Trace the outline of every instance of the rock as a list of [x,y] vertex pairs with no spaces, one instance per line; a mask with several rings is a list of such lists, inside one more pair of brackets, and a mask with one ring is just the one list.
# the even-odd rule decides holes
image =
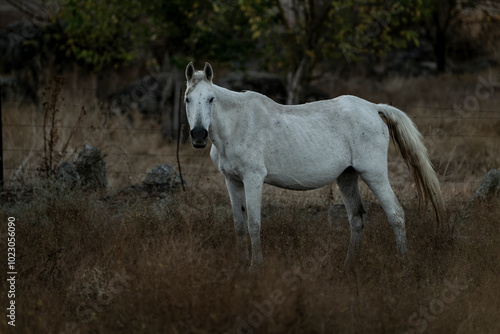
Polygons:
[[106,174],[106,162],[102,157],[99,148],[95,147],[93,148],[87,145],[86,145],[82,151],[79,154],[75,162],[76,170],[80,176],[82,186],[92,189],[96,189],[100,188],[103,189],[107,187]]
[[172,165],[166,164],[161,164],[156,166],[149,172],[148,172],[143,181],[143,185],[147,188],[154,189],[162,192],[172,190],[178,188],[182,185],[182,181],[178,172],[174,169]]
[[55,177],[58,182],[67,187],[72,188],[81,184],[81,178],[75,166],[72,162],[68,162],[66,161],[61,164],[56,170]]
[[488,172],[483,179],[479,187],[473,197],[471,201],[473,202],[477,200],[486,198],[488,196],[497,195],[500,190],[500,170],[493,169]]

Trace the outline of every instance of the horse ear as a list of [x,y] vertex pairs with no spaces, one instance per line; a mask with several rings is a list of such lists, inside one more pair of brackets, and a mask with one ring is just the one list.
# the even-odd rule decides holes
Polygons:
[[190,81],[193,76],[193,75],[195,71],[194,67],[192,62],[190,62],[187,66],[185,72],[185,74],[187,81]]
[[211,66],[208,62],[205,63],[204,72],[206,77],[208,81],[212,81],[213,77],[213,70]]

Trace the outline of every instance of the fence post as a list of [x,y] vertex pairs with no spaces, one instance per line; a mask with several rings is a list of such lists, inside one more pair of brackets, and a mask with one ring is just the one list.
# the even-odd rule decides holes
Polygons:
[[2,138],[3,140],[2,125],[2,78],[0,75],[0,190],[3,190],[4,182],[3,153],[3,143]]
[[[181,112],[182,104],[183,88],[181,87],[179,96],[178,107],[179,105],[178,112],[178,121],[177,128],[178,126],[177,137],[177,143],[176,156],[179,172],[179,177],[180,175],[183,191],[186,191],[184,181],[182,174],[180,161],[179,157],[179,153],[181,134]],[[174,113],[175,115],[175,111],[174,109]]]

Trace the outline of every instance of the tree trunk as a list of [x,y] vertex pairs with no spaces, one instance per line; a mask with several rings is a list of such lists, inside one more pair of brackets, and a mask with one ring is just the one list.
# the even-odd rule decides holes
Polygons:
[[286,103],[289,105],[296,104],[299,102],[300,95],[303,87],[302,86],[304,74],[304,69],[306,62],[306,56],[304,56],[301,61],[298,67],[293,72],[289,70],[287,77],[287,99]]
[[447,44],[446,33],[445,29],[440,28],[442,27],[437,26],[436,29],[436,39],[434,47],[434,52],[436,57],[437,65],[437,72],[439,73],[443,73],[446,69],[446,48]]

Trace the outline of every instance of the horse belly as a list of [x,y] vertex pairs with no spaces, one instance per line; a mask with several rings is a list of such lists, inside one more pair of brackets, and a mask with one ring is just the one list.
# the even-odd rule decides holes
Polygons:
[[286,175],[268,174],[265,179],[265,183],[278,187],[291,190],[310,190],[319,188],[334,181],[334,179],[330,180],[330,182],[311,182],[311,180],[301,181],[303,180],[298,180]]
[[287,164],[289,165],[283,165],[283,168],[268,168],[268,172],[264,182],[281,188],[296,190],[310,190],[320,188],[333,182],[348,166],[343,164],[339,164],[331,162],[314,164],[310,162],[308,163],[302,163],[299,165]]

